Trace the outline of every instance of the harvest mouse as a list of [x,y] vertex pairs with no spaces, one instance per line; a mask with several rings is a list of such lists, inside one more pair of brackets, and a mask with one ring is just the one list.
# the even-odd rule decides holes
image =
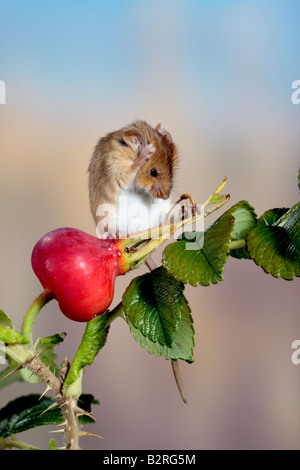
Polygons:
[[150,228],[159,226],[172,206],[170,194],[172,187],[174,172],[177,166],[178,156],[176,147],[169,133],[158,125],[154,128],[144,121],[136,121],[131,124],[119,130],[107,134],[98,141],[89,164],[89,192],[91,211],[97,226],[97,235],[102,238],[107,236],[120,238]]
[[[177,148],[168,132],[158,125],[154,128],[144,121],[136,121],[131,124],[117,131],[112,132],[101,138],[97,144],[89,164],[89,195],[92,214],[97,225],[97,237],[102,238],[106,237],[121,238],[151,228],[159,226],[172,208],[171,194],[174,172],[177,166],[178,158]],[[177,385],[184,402],[186,403],[186,398],[179,369],[178,360],[171,359],[171,363]],[[155,269],[155,265],[150,256],[146,262],[150,270]]]

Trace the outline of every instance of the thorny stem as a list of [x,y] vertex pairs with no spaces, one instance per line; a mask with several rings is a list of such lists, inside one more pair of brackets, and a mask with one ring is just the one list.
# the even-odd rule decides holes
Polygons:
[[77,406],[77,398],[73,397],[65,397],[62,390],[62,385],[58,378],[53,374],[50,371],[36,356],[31,361],[27,367],[31,370],[47,385],[47,389],[52,390],[56,401],[55,404],[59,405],[64,419],[64,427],[65,449],[68,450],[79,450],[79,438],[78,415],[86,413]]
[[77,399],[74,397],[65,397],[62,390],[62,384],[58,378],[43,364],[39,358],[35,355],[23,363],[22,367],[29,369],[43,381],[47,386],[46,391],[50,390],[54,393],[55,403],[51,406],[58,405],[60,408],[64,419],[63,423],[64,427],[65,449],[68,450],[79,450],[79,439],[78,416],[81,414],[87,414],[77,406]]
[[[64,419],[63,423],[64,427],[65,449],[70,450],[75,450],[79,449],[79,439],[78,416],[81,414],[86,414],[86,412],[77,406],[77,398],[73,397],[66,397],[62,389],[62,383],[39,358],[35,352],[32,344],[10,344],[6,346],[5,352],[20,365],[16,370],[21,367],[29,369],[33,373],[43,382],[47,385],[44,393],[51,390],[55,399],[55,404],[50,406],[59,405]],[[47,289],[35,299],[29,308],[25,316],[22,327],[22,334],[31,340],[31,333],[34,320],[41,307],[54,297],[53,293]],[[9,445],[11,443],[5,442]]]

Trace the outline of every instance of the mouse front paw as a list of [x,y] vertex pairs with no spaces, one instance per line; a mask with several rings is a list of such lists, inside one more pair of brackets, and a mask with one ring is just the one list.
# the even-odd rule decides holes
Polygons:
[[148,144],[144,146],[143,146],[138,155],[134,163],[133,164],[133,168],[142,168],[147,162],[155,151],[156,149],[154,145],[152,144]]

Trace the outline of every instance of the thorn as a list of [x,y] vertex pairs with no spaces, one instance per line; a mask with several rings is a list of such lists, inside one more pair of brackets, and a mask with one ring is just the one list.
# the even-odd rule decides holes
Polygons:
[[67,422],[66,420],[61,423],[54,425],[54,426],[58,427],[62,426],[66,426]]
[[59,403],[55,402],[53,403],[45,410],[40,414],[40,416],[42,415],[51,409],[56,406],[58,406],[58,404]]
[[181,375],[180,371],[179,366],[178,360],[175,360],[171,359],[171,363],[175,380],[181,397],[184,403],[187,403],[187,400],[185,392]]
[[1,378],[0,382],[5,379],[11,375],[15,372],[16,372],[21,369],[22,369],[23,366],[21,365],[17,367],[8,373],[2,378]]
[[68,406],[69,404],[69,403],[65,401],[59,404],[61,405],[58,405],[62,408],[64,406]]
[[64,429],[59,429],[61,430],[54,430],[48,432],[50,433],[58,433],[59,434],[64,433]]
[[103,439],[105,438],[96,434],[83,431],[79,431],[79,436],[92,436],[97,437]]
[[91,414],[80,408],[76,406],[74,409],[74,411],[77,415],[78,416],[84,415],[89,417],[95,421],[97,420],[91,415]]
[[39,357],[41,353],[38,353],[36,354],[24,362],[23,367],[27,368],[33,361],[34,360]]
[[38,399],[38,401],[41,400],[42,397],[50,390],[51,390],[51,387],[48,385],[47,385],[45,390],[44,391]]

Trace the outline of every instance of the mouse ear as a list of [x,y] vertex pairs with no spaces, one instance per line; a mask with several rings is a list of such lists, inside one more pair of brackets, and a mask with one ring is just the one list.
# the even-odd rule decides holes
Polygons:
[[162,128],[161,129],[161,124],[158,124],[155,129],[156,129],[159,134],[163,137],[166,137],[169,142],[173,142],[173,140],[169,132]]
[[134,150],[139,150],[146,144],[145,140],[141,134],[138,131],[134,130],[125,130],[123,134],[123,139],[127,145],[131,146]]

